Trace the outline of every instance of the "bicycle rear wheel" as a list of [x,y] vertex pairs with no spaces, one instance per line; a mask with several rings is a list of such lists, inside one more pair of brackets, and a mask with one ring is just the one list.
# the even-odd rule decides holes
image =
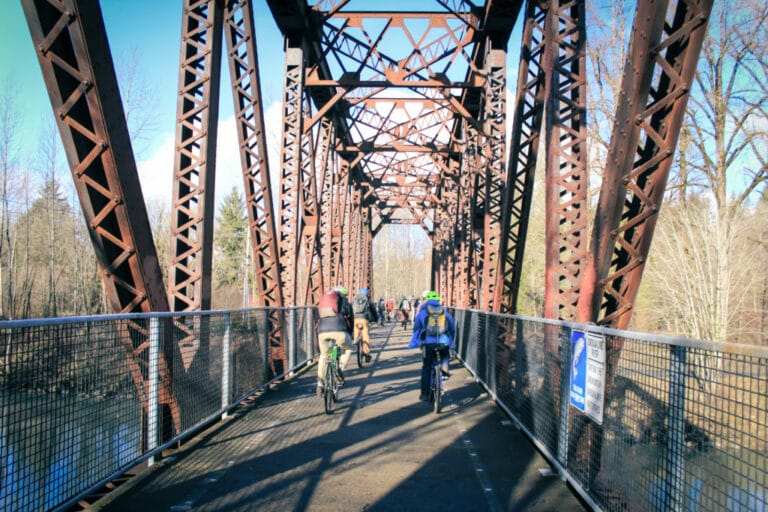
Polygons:
[[334,372],[335,371],[332,364],[329,361],[326,366],[326,372],[324,382],[324,405],[326,414],[331,414],[333,410],[333,403],[335,400],[335,394],[334,389],[335,385]]
[[442,391],[442,381],[441,370],[439,365],[435,365],[433,368],[433,397],[434,395],[433,407],[435,414],[439,413],[441,409]]
[[362,337],[358,336],[355,341],[356,348],[357,354],[357,362],[358,368],[362,368],[363,366],[363,356],[364,358],[362,351]]

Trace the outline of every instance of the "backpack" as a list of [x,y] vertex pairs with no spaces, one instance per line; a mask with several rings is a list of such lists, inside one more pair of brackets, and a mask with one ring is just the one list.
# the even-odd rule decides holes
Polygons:
[[358,294],[354,299],[352,306],[354,314],[366,314],[368,311],[368,297],[362,294]]
[[425,330],[426,336],[431,337],[438,338],[447,332],[445,308],[441,305],[426,304],[427,313]]
[[323,294],[319,301],[318,305],[319,317],[332,317],[339,314],[339,295],[334,291],[330,291]]

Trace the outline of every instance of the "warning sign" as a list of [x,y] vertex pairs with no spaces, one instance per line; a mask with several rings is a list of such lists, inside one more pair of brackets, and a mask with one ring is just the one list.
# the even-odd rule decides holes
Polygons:
[[573,330],[571,338],[572,352],[570,379],[570,404],[587,415],[598,424],[602,424],[603,416],[605,381],[605,338],[599,334]]

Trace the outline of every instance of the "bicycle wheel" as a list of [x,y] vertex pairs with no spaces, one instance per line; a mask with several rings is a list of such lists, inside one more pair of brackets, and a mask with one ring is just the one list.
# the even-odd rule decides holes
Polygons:
[[357,354],[357,362],[358,368],[362,368],[363,366],[362,340],[362,336],[358,336],[355,341],[356,348]]
[[324,382],[324,398],[325,412],[328,414],[332,414],[335,391],[334,393],[335,381],[334,376],[335,370],[332,363],[328,362],[326,365],[326,370]]
[[433,407],[435,414],[439,413],[441,409],[442,389],[442,381],[441,370],[439,365],[435,365],[433,368],[433,392],[434,398]]

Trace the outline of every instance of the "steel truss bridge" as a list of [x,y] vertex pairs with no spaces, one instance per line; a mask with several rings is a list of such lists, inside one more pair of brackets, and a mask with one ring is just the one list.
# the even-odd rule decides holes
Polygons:
[[[432,282],[451,306],[515,314],[536,168],[544,169],[546,206],[545,317],[625,329],[628,325],[656,224],[711,7],[711,0],[643,1],[637,4],[595,219],[587,219],[586,2],[574,0],[435,0],[427,12],[356,11],[372,4],[353,0],[266,0],[285,41],[280,158],[269,166],[251,0],[183,0],[174,168],[170,270],[164,284],[146,212],[99,3],[81,0],[21,0],[112,309],[115,313],[190,312],[210,310],[216,146],[219,98],[225,58],[234,105],[259,305],[271,308],[315,303],[323,289],[340,282],[352,288],[372,285],[372,241],[386,223],[410,223],[420,225],[432,241]],[[179,415],[171,387],[171,360],[183,360],[186,368],[207,345],[196,327],[182,320],[174,323],[176,345],[163,347],[160,367],[161,401],[173,419]],[[128,322],[124,338],[138,388],[146,387],[147,328]],[[274,317],[269,340],[274,375],[285,368],[285,327]],[[509,63],[508,46],[520,44],[520,61]],[[517,69],[517,84],[506,83],[509,65]],[[509,41],[516,24],[521,24],[522,41]],[[506,89],[514,90],[514,105],[507,106]],[[619,353],[609,354],[608,373]],[[512,111],[511,133],[507,133],[508,110]]]

